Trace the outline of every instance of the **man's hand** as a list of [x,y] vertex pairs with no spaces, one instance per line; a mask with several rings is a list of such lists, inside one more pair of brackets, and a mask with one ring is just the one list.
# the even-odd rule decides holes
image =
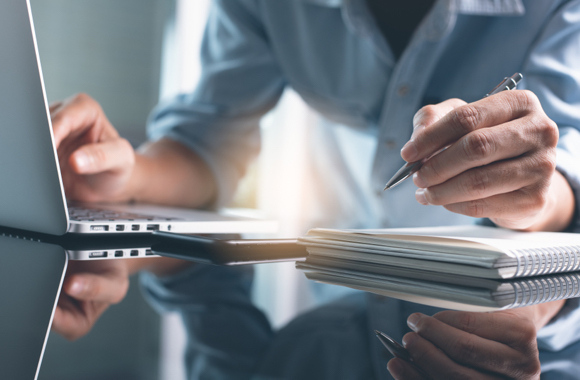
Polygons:
[[171,275],[179,272],[193,264],[189,262],[165,257],[152,257],[150,258],[143,258],[108,260],[78,261],[70,261],[68,267],[62,290],[54,317],[52,329],[71,341],[88,334],[98,319],[109,306],[121,302],[126,295],[129,285],[129,276],[142,270],[149,271],[159,276]]
[[111,304],[119,303],[126,295],[129,284],[128,260],[96,260],[91,262],[79,261],[70,261],[64,284],[54,317],[52,328],[61,335],[70,340],[78,339],[88,333],[101,315]]
[[118,133],[108,120],[98,103],[88,96],[82,94],[73,97],[62,102],[51,105],[50,109],[55,141],[59,157],[65,190],[67,198],[86,202],[115,201],[125,201],[129,200],[126,188],[135,165],[135,152],[128,141],[120,137]]
[[[536,338],[537,331],[551,319],[563,306],[564,300],[550,303],[523,308],[491,313],[475,313],[452,311],[440,312],[431,317],[418,313],[412,314],[408,320],[408,325],[414,331],[403,336],[403,344],[409,351],[414,361],[414,365],[420,368],[430,379],[458,379],[540,379],[540,364]],[[392,359],[388,364],[388,369],[396,379],[424,379],[427,378],[412,365],[400,359]]]
[[[415,194],[421,204],[442,205],[450,211],[475,217],[487,217],[502,227],[535,230],[563,230],[571,221],[574,210],[574,197],[570,187],[562,175],[555,171],[558,130],[556,124],[545,115],[536,96],[528,91],[505,91],[470,104],[457,99],[452,99],[436,105],[427,106],[418,111],[413,121],[415,129],[412,137],[400,153],[406,162],[425,160],[424,166],[414,175],[414,182],[419,188]],[[447,146],[446,150],[436,153]]]
[[197,155],[181,143],[168,139],[164,139],[144,144],[137,153],[126,139],[122,139],[108,120],[99,104],[87,95],[82,94],[50,106],[55,141],[57,148],[66,195],[68,199],[86,202],[121,202],[134,201],[194,208],[206,205],[216,196],[216,186],[214,178],[206,163]]

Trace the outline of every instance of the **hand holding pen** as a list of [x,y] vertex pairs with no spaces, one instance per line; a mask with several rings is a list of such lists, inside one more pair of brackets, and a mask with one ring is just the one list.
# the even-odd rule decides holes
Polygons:
[[559,197],[574,197],[563,176],[555,171],[558,129],[555,123],[546,116],[537,97],[531,91],[501,91],[476,102],[468,104],[458,99],[451,99],[436,105],[429,105],[418,111],[413,121],[415,130],[411,139],[402,149],[400,156],[409,163],[421,162],[422,167],[413,175],[414,184],[419,188],[416,192],[416,200],[425,205],[440,205],[453,212],[480,218],[486,217],[503,227],[518,229],[564,229],[573,216],[570,212],[558,209],[555,200]]
[[[404,181],[419,170],[422,166],[423,160],[412,162],[408,162],[400,169],[395,174],[386,184],[384,190],[391,189]],[[502,91],[504,91],[516,89],[518,84],[523,78],[522,73],[516,73],[510,77],[507,77],[485,96],[486,97],[493,95]],[[419,126],[414,128],[414,133],[421,126]],[[442,150],[433,154],[436,154],[447,148],[445,146]]]
[[388,363],[387,367],[393,377],[398,380],[423,380],[474,379],[491,380],[507,378],[525,380],[539,379],[541,370],[536,337],[536,332],[547,323],[561,307],[562,302],[552,303],[489,313],[453,311],[444,311],[431,316],[418,313],[411,314],[408,319],[408,324],[412,331],[403,336],[403,347],[379,331],[375,331],[378,338],[394,357]]

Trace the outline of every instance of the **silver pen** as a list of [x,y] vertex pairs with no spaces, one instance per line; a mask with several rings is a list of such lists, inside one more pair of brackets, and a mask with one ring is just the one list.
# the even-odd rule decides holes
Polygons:
[[[407,163],[398,170],[395,174],[386,184],[384,190],[390,189],[401,183],[405,180],[411,176],[416,172],[422,167],[423,163],[422,161],[417,161],[415,162]],[[505,90],[511,90],[515,89],[523,77],[522,73],[516,73],[510,77],[506,77],[503,81],[487,94],[484,96],[486,97],[490,96]],[[441,151],[445,149],[444,147]]]

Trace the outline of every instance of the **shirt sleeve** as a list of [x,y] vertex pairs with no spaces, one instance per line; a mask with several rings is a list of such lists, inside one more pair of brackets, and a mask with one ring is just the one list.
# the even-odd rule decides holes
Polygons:
[[148,124],[149,139],[169,138],[184,144],[202,158],[208,165],[217,183],[216,207],[224,206],[231,199],[239,180],[245,173],[247,166],[260,151],[260,136],[259,119],[277,103],[286,84],[260,21],[258,7],[250,0],[213,0],[203,40],[201,51],[202,75],[195,91],[162,103],[153,111]]
[[[567,179],[575,194],[576,202],[575,217],[569,229],[573,231],[580,228],[579,210],[580,204],[580,73],[577,66],[580,61],[580,8],[580,1],[569,1],[560,7],[546,24],[540,36],[530,51],[530,55],[523,70],[525,76],[522,85],[537,95],[546,113],[559,127],[560,136],[557,148],[557,168]],[[567,300],[566,305],[554,319],[538,333],[538,344],[541,349],[553,352],[562,350],[580,340],[580,304],[577,299]]]
[[187,344],[185,361],[189,379],[249,379],[263,356],[274,335],[266,316],[251,302],[251,290],[253,271],[251,266],[230,267],[199,264],[176,275],[161,278],[149,273],[142,273],[140,278],[144,296],[154,308],[160,311],[174,311],[180,313],[187,331]]
[[557,151],[557,168],[567,179],[575,194],[576,202],[575,216],[571,229],[577,229],[580,225],[580,204],[579,200],[580,190],[580,71],[577,66],[580,61],[580,25],[578,21],[580,17],[580,1],[570,1],[559,7],[555,14],[543,28],[543,32],[532,47],[530,55],[523,69],[524,74],[523,87],[529,89],[537,95],[546,113],[559,126],[560,136]]

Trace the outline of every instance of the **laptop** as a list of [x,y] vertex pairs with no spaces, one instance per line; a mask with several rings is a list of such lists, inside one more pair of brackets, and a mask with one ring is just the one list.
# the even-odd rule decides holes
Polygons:
[[0,379],[37,379],[49,332],[68,261],[67,256],[62,248],[54,245],[0,236],[0,297],[2,304],[0,311],[0,336],[2,340],[0,347]]
[[53,137],[49,110],[43,80],[29,0],[1,0],[0,5],[0,163],[0,226],[53,235],[63,235],[67,233],[93,234],[128,233],[150,233],[154,231],[165,231],[179,233],[264,233],[275,232],[277,227],[275,222],[209,212],[135,204],[113,205],[98,205],[95,210],[82,205],[69,209],[66,200]]

